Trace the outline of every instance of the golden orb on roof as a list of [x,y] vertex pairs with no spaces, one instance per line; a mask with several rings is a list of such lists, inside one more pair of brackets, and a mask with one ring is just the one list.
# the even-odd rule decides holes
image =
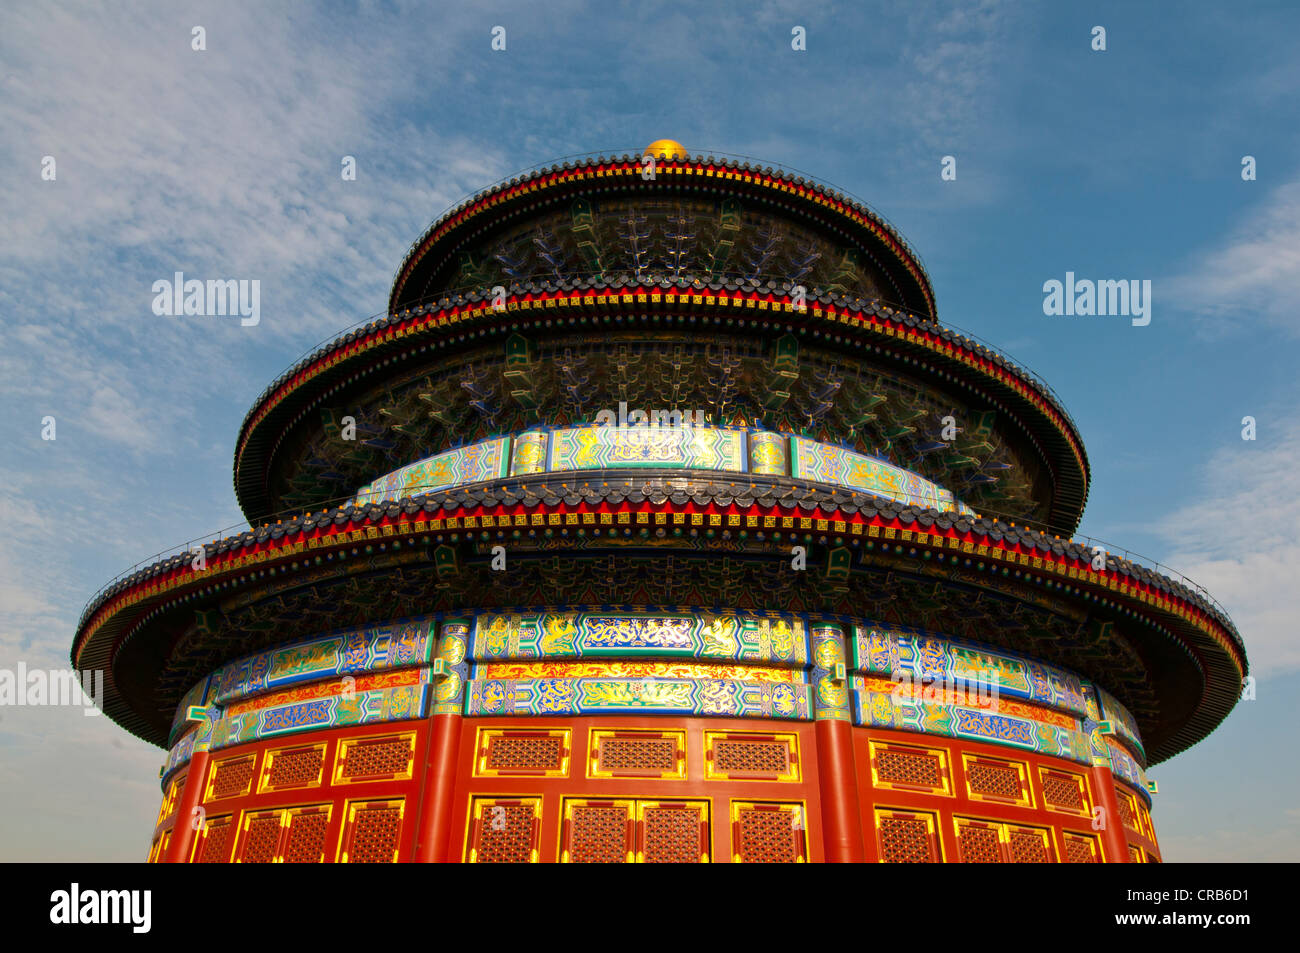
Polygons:
[[644,150],[643,155],[649,155],[655,158],[665,157],[669,159],[689,159],[689,154],[684,146],[675,140],[667,139],[660,139],[653,142]]

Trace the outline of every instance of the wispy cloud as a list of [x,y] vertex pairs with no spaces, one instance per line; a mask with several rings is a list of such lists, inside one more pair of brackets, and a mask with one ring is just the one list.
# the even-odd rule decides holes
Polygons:
[[[1103,63],[1089,58],[1065,75],[1042,49],[1087,42],[1077,23],[1002,4],[915,3],[899,14],[842,3],[766,2],[753,9],[557,1],[496,7],[450,2],[435,5],[366,2],[283,9],[234,2],[105,10],[88,2],[0,8],[0,196],[5,239],[0,240],[0,486],[0,612],[0,662],[62,666],[85,597],[137,559],[237,519],[229,472],[234,431],[253,398],[289,361],[342,327],[383,308],[395,265],[434,216],[470,191],[558,154],[639,147],[657,136],[785,163],[839,183],[895,215],[908,233],[930,221],[927,254],[964,240],[988,245],[990,270],[1014,270],[1005,232],[955,232],[951,212],[1024,190],[1025,206],[1062,202],[1053,173],[1104,179],[1116,164],[1042,134],[1043,116],[1073,130],[1092,99],[1077,77]],[[55,857],[141,858],[156,805],[158,752],[81,713],[0,710],[0,801],[58,831],[58,844],[2,835],[7,856]],[[1208,527],[1199,507],[1170,529],[1171,561],[1226,601],[1247,637],[1257,671],[1296,666],[1283,629],[1297,607],[1279,597],[1295,559],[1249,562],[1258,542],[1244,529]],[[1201,282],[1190,300],[1249,301],[1279,328],[1295,295],[1297,192],[1289,187],[1266,198],[1233,238],[1186,271]],[[151,284],[178,271],[195,278],[248,278],[262,281],[262,324],[242,329],[236,319],[154,317]],[[1283,501],[1290,529],[1270,529],[1280,553],[1294,535],[1295,497],[1270,485],[1300,463],[1296,448],[1251,450],[1250,490]],[[1205,504],[1257,505],[1226,480],[1236,477],[1226,450],[1222,470],[1205,473]],[[1112,70],[1111,85],[1124,93],[1100,104],[1109,131],[1113,100],[1131,105],[1132,76]],[[1112,151],[1134,142],[1165,160],[1168,138],[1110,137]],[[939,188],[939,156],[958,155],[959,187]],[[1274,109],[1286,104],[1290,66],[1269,73]],[[1023,226],[1039,235],[1060,231],[1061,211]],[[508,27],[509,51],[489,51],[493,25]],[[58,418],[58,442],[39,440],[40,417]],[[808,52],[790,50],[790,28],[808,27]],[[357,181],[340,179],[342,156],[357,157]],[[1196,89],[1189,105],[1201,134],[1205,101]],[[56,157],[58,180],[40,180],[44,155]],[[207,51],[191,50],[192,26],[206,28]],[[1032,350],[1045,353],[1062,341],[1045,335]],[[1236,122],[1235,106],[1205,120]],[[1162,118],[1146,113],[1133,121],[1154,129]],[[1149,91],[1163,115],[1168,91]],[[1165,69],[1154,46],[1149,71]]]
[[[434,214],[503,167],[489,136],[478,142],[384,122],[405,82],[395,60],[374,55],[372,27],[340,32],[320,13],[284,19],[232,4],[192,16],[206,28],[206,51],[191,50],[191,20],[148,12],[59,7],[9,10],[1,48],[6,69],[0,119],[6,129],[0,195],[10,232],[24,237],[6,247],[0,266],[8,320],[24,328],[3,357],[6,386],[36,411],[59,401],[100,439],[139,450],[181,445],[195,402],[212,396],[242,408],[283,363],[266,357],[296,351],[383,307],[391,271],[412,237]],[[177,271],[199,278],[247,278],[261,281],[263,322],[246,330],[230,319],[157,317],[151,311],[152,283]],[[421,47],[421,70],[433,80],[450,71],[437,53],[457,42],[455,29],[434,35]],[[357,157],[358,180],[345,183],[340,174],[343,155]],[[55,182],[38,177],[45,154],[58,163]],[[123,363],[106,371],[106,355]]]
[[[463,21],[390,37],[387,23],[354,15],[351,27],[314,8],[287,17],[257,6],[217,5],[183,16],[167,8],[107,11],[92,4],[6,8],[0,16],[0,200],[7,239],[0,248],[0,305],[5,309],[0,381],[4,537],[0,541],[0,667],[63,668],[77,617],[91,591],[151,552],[234,521],[229,469],[234,430],[255,394],[301,350],[384,306],[388,280],[411,239],[445,206],[506,170],[490,129],[446,135],[403,120],[413,68],[437,89],[449,86]],[[153,775],[162,753],[125,735],[107,720],[60,708],[0,709],[0,801],[42,821],[44,831],[4,837],[8,859],[132,859],[142,856],[159,796]],[[242,329],[237,319],[156,317],[151,311],[152,283],[177,271],[199,278],[248,278],[262,281],[262,324]],[[357,157],[358,180],[345,183],[340,174],[343,155]],[[57,419],[57,441],[40,440],[41,417]],[[191,26],[207,30],[207,51],[191,50]],[[54,182],[40,179],[43,156],[57,163]]]
[[1196,479],[1200,487],[1194,502],[1160,521],[1157,528],[1169,542],[1172,552],[1163,560],[1207,588],[1228,608],[1246,643],[1254,675],[1277,676],[1300,670],[1300,639],[1296,636],[1295,620],[1300,613],[1300,505],[1300,426],[1291,415],[1275,414],[1263,419],[1259,442],[1225,446],[1212,456]]
[[[1300,181],[1293,181],[1269,191],[1257,202],[1227,238],[1197,255],[1184,272],[1161,284],[1175,303],[1198,318],[1201,332],[1215,336],[1236,327],[1255,332],[1266,330],[1300,337],[1300,322],[1295,317],[1300,298]],[[1243,189],[1261,188],[1254,184],[1241,183]]]

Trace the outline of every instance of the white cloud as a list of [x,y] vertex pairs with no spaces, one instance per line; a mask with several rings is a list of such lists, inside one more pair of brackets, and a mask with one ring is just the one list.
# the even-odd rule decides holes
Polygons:
[[[0,543],[0,667],[64,668],[78,615],[95,587],[155,550],[231,521],[230,454],[238,423],[253,398],[302,348],[383,307],[392,270],[412,239],[448,204],[505,171],[490,130],[478,130],[484,141],[433,132],[400,121],[414,68],[429,88],[445,88],[465,22],[442,21],[440,30],[384,34],[392,25],[364,15],[340,25],[326,12],[303,10],[291,17],[257,6],[215,5],[180,18],[170,7],[107,11],[89,3],[0,10],[0,200],[7,238],[0,247],[0,298],[6,328],[0,354],[0,445],[4,446],[0,515],[8,529]],[[5,858],[142,860],[159,798],[154,773],[163,753],[129,737],[108,720],[62,709],[0,708],[0,798],[9,816],[38,819],[0,831]],[[262,324],[241,329],[237,319],[156,317],[151,311],[152,283],[179,270],[198,278],[248,277],[262,280]],[[190,50],[191,18],[207,28],[207,52]],[[358,181],[343,182],[339,162],[346,153],[358,157]],[[49,413],[58,419],[58,440],[40,440],[40,419]],[[57,180],[39,179],[44,155],[57,159]]]
[[[63,666],[77,616],[93,588],[148,553],[230,520],[229,457],[236,426],[254,395],[308,345],[383,307],[393,268],[430,219],[461,196],[538,159],[584,149],[636,148],[652,136],[678,136],[692,149],[716,147],[772,158],[844,159],[856,191],[926,201],[937,175],[937,155],[971,146],[1006,157],[1015,128],[996,112],[1008,69],[1021,68],[1005,46],[1020,26],[991,4],[951,11],[928,5],[871,21],[860,40],[827,33],[852,6],[818,11],[806,62],[789,59],[789,16],[804,18],[800,4],[768,5],[757,32],[748,11],[716,17],[633,7],[599,25],[599,43],[572,42],[570,24],[584,19],[561,1],[510,12],[510,53],[489,60],[487,24],[475,9],[362,7],[358,14],[302,8],[291,16],[256,5],[216,4],[183,15],[168,7],[105,11],[89,3],[0,9],[0,183],[7,239],[0,248],[0,299],[6,332],[0,355],[1,418],[0,519],[10,531],[0,541],[0,663]],[[0,842],[7,857],[142,859],[160,793],[152,778],[161,754],[103,719],[60,710],[0,711],[0,801],[10,808]],[[1225,542],[1207,531],[1170,558],[1234,609],[1258,669],[1271,654],[1294,666],[1282,636],[1290,601],[1256,619],[1247,611],[1279,597],[1245,556],[1245,538]],[[262,280],[262,324],[248,330],[231,321],[156,318],[149,310],[152,282],[177,270],[199,278],[248,277]],[[1274,289],[1296,286],[1284,260],[1251,261],[1257,222],[1244,228],[1239,262],[1260,268]],[[790,154],[791,141],[829,131],[842,143]],[[1260,212],[1275,247],[1288,241],[1285,214]],[[44,412],[59,416],[59,442],[43,446],[35,435]],[[57,183],[39,181],[40,158],[50,153],[59,161]],[[986,200],[994,191],[967,187],[941,202]],[[194,20],[208,28],[208,51],[189,49]],[[357,156],[358,181],[341,181],[339,159]],[[828,65],[824,51],[834,42],[856,59]],[[896,172],[924,167],[925,189]],[[35,818],[41,830],[17,830],[16,817]],[[963,183],[980,182],[976,168],[962,164]],[[1272,472],[1294,473],[1294,451]],[[1199,512],[1170,538],[1205,521]],[[1263,474],[1249,485],[1272,492]]]
[[1287,423],[1288,414],[1261,417],[1267,442],[1242,442],[1222,448],[1206,463],[1199,477],[1200,491],[1194,502],[1157,523],[1157,530],[1168,540],[1172,550],[1163,560],[1208,589],[1227,609],[1245,640],[1252,673],[1263,678],[1300,670],[1300,643],[1295,624],[1300,611],[1300,485],[1300,424]]
[[[1159,285],[1180,307],[1198,316],[1202,331],[1213,334],[1233,326],[1236,319],[1246,319],[1249,327],[1258,328],[1260,322],[1290,335],[1300,334],[1300,323],[1296,319],[1296,308],[1300,298],[1300,180],[1277,187],[1260,200],[1229,237],[1200,254],[1184,273]],[[1240,183],[1241,189],[1264,189],[1257,183]]]
[[1011,41],[1007,8],[988,1],[940,8],[923,4],[909,5],[909,33],[902,66],[908,77],[900,102],[890,104],[915,131],[919,141],[934,150],[937,177],[937,154],[962,146],[986,146],[991,110],[999,100],[992,92],[1006,69],[1006,47]]
[[[410,84],[402,54],[417,55],[425,81],[445,83],[461,29],[453,24],[427,37],[403,36],[389,55],[376,56],[377,25],[338,30],[322,12],[286,18],[252,6],[222,5],[192,16],[207,28],[207,51],[190,49],[190,21],[146,11],[107,11],[88,5],[6,10],[0,37],[0,124],[5,128],[0,157],[13,172],[0,179],[0,202],[12,240],[0,255],[0,285],[9,323],[24,328],[0,356],[1,389],[43,412],[53,404],[107,442],[139,451],[184,445],[197,401],[216,396],[237,416],[286,361],[266,362],[266,353],[287,355],[383,308],[391,272],[409,243],[438,211],[505,168],[487,129],[481,142],[385,122]],[[177,271],[199,278],[256,278],[262,285],[262,323],[246,330],[234,319],[153,316],[151,283]],[[356,183],[340,178],[341,156],[354,154],[360,167]],[[56,181],[39,180],[42,155],[58,161]]]

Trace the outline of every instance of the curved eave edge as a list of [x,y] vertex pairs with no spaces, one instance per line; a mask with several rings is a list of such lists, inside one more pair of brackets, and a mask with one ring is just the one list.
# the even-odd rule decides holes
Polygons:
[[[637,492],[615,492],[620,500],[593,503],[575,493],[558,494],[548,482],[504,480],[303,518],[205,546],[207,570],[195,571],[188,557],[172,557],[117,584],[85,609],[71,653],[73,668],[110,670],[120,645],[151,617],[169,607],[252,581],[304,552],[324,553],[361,543],[399,541],[436,534],[484,532],[482,520],[525,517],[591,513],[612,521],[622,512],[641,521],[640,514],[698,513],[721,526],[727,516],[792,518],[795,529],[834,533],[842,539],[903,541],[918,549],[988,558],[988,572],[1013,565],[1028,577],[1049,580],[1059,589],[1143,618],[1177,639],[1192,656],[1209,664],[1210,683],[1191,719],[1148,754],[1155,764],[1207,735],[1226,715],[1248,668],[1244,650],[1232,622],[1191,592],[1153,571],[1110,557],[1106,571],[1091,570],[1092,553],[1084,547],[1051,539],[1034,531],[982,519],[972,520],[906,506],[860,493],[820,491],[825,500],[761,498],[738,504],[740,481],[726,480],[725,503],[696,504],[694,496],[682,502]],[[105,713],[124,727],[154,742],[148,722],[129,708],[106,677]],[[752,488],[805,488],[798,480],[749,481]],[[498,488],[506,499],[492,498]]]
[[690,308],[694,317],[707,310],[718,320],[740,316],[780,320],[790,317],[821,322],[829,339],[832,328],[857,332],[899,351],[924,355],[970,380],[997,387],[1006,396],[1023,402],[1051,422],[1042,435],[1056,445],[1049,449],[1074,460],[1071,467],[1052,466],[1055,491],[1051,521],[1068,534],[1077,527],[1088,492],[1089,466],[1083,443],[1068,415],[1051,394],[1041,389],[1015,365],[994,352],[936,324],[827,292],[810,297],[801,311],[789,294],[768,290],[741,290],[742,282],[715,282],[713,286],[681,288],[669,282],[622,286],[579,281],[572,290],[547,290],[530,282],[508,295],[504,308],[493,307],[488,289],[441,304],[438,310],[420,309],[408,315],[387,317],[347,335],[296,365],[262,393],[242,423],[235,453],[234,485],[242,510],[254,520],[271,510],[266,484],[267,441],[276,439],[301,417],[296,404],[309,384],[316,395],[322,388],[358,377],[361,359],[385,357],[451,328],[462,334],[467,324],[490,325],[494,318],[529,316],[549,320],[561,312],[603,317],[625,308],[643,309],[648,313],[672,313],[679,308]]
[[696,185],[754,189],[803,202],[812,211],[837,213],[845,220],[879,239],[912,277],[924,297],[930,317],[936,315],[932,288],[923,267],[899,234],[871,210],[835,191],[785,172],[765,170],[733,161],[709,162],[698,156],[689,160],[661,159],[653,179],[644,179],[637,158],[626,156],[621,159],[586,161],[541,169],[477,193],[436,220],[412,247],[399,267],[389,301],[389,312],[396,310],[407,280],[419,264],[438,243],[486,211],[502,208],[516,201],[536,199],[539,194],[558,188],[580,190],[584,187],[633,186],[639,188],[673,188]]

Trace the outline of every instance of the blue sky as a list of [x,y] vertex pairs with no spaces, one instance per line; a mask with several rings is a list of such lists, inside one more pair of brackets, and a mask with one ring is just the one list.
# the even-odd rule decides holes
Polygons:
[[[447,205],[500,178],[570,153],[634,150],[667,136],[695,151],[745,154],[820,177],[870,202],[920,251],[935,287],[939,317],[1000,347],[1050,382],[1079,425],[1094,469],[1084,531],[1176,568],[1211,590],[1244,632],[1259,690],[1208,740],[1159,768],[1154,817],[1167,860],[1300,859],[1300,774],[1293,756],[1300,703],[1284,686],[1300,667],[1300,498],[1296,363],[1300,350],[1300,60],[1294,54],[1300,14],[1293,5],[961,3],[585,4],[555,0],[544,4],[329,4],[295,8],[236,3],[135,5],[110,12],[71,3],[8,5],[0,13],[0,482],[0,667],[63,667],[79,611],[100,585],[150,554],[239,522],[229,471],[238,424],[260,390],[309,347],[384,307],[392,276],[408,246]],[[0,859],[143,860],[159,800],[155,773],[163,755],[102,719],[61,708],[0,708]],[[173,274],[260,279],[262,322],[154,316],[151,284]],[[1153,281],[1152,322],[1043,315],[1043,282],[1066,275]],[[1243,415],[1257,418],[1258,440],[1240,439]],[[340,179],[342,156],[356,156],[357,180]],[[957,158],[956,180],[940,180],[942,156]],[[57,418],[57,440],[40,439],[43,416]],[[791,50],[793,26],[806,27],[807,51]],[[1106,51],[1090,49],[1094,25],[1106,27]],[[491,29],[506,27],[506,51],[491,50]],[[1256,157],[1257,180],[1242,181],[1244,155]],[[55,157],[57,179],[41,180],[42,157]],[[191,50],[193,27],[205,27],[206,51]]]

